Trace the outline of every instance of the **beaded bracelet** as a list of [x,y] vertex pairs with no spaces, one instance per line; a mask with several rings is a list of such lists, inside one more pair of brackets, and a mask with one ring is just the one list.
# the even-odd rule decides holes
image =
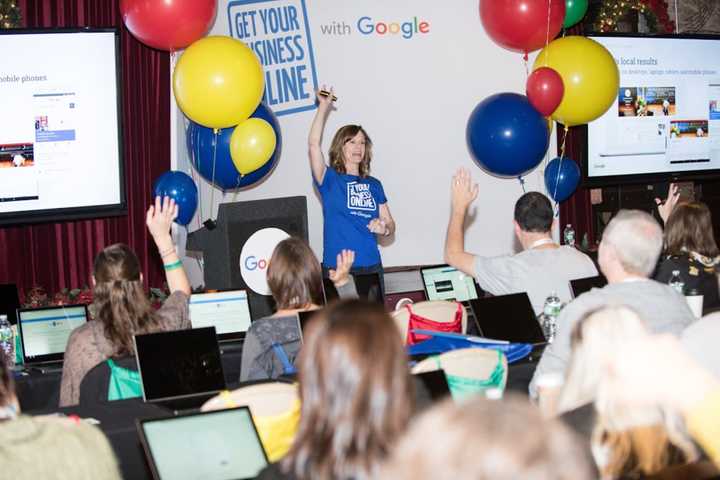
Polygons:
[[164,269],[165,271],[169,271],[177,269],[182,267],[182,263],[180,260],[176,260],[178,261],[168,264],[164,264]]
[[159,253],[162,259],[163,258],[171,254],[171,253],[175,253],[175,249],[176,247],[174,245],[169,248],[163,251],[159,252]]

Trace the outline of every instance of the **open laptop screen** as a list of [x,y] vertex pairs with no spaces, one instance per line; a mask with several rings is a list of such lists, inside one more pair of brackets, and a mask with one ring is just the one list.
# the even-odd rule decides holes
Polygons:
[[88,318],[87,307],[83,305],[72,305],[68,306],[46,307],[34,309],[18,309],[18,323],[23,349],[24,361],[26,365],[41,363],[62,361],[69,337],[72,330],[86,323]]
[[535,314],[526,292],[519,293],[489,297],[469,301],[482,336],[492,339],[521,343],[539,344],[547,342]]
[[470,276],[448,265],[443,266],[424,268],[420,270],[428,300],[453,300],[463,302],[478,298],[478,293],[474,279]]
[[216,392],[226,389],[218,343],[214,326],[189,330],[181,330],[138,335],[134,336],[138,366],[142,381],[144,401],[157,401],[168,400],[194,394]]
[[155,419],[138,421],[138,428],[146,455],[155,479],[252,479],[269,463],[266,456],[248,408],[237,408]]
[[584,293],[594,288],[601,288],[607,285],[607,281],[603,275],[597,275],[599,276],[588,277],[577,279],[570,280],[570,285],[573,298],[575,298]]
[[193,328],[198,328],[214,326],[219,340],[230,340],[244,338],[245,334],[251,323],[251,316],[247,292],[243,290],[193,294],[190,298],[189,306],[190,318]]

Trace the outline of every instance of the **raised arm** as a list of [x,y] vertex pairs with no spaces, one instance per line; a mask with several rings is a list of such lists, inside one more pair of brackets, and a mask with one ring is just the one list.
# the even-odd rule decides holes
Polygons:
[[170,233],[170,228],[173,221],[178,215],[178,208],[174,201],[168,197],[161,198],[156,196],[155,204],[150,206],[147,212],[146,219],[146,224],[151,234],[164,263],[167,284],[171,293],[179,290],[188,295],[191,295],[191,287],[185,271],[180,260]]
[[472,178],[466,169],[462,168],[457,171],[452,180],[451,191],[452,197],[450,221],[448,226],[445,247],[445,262],[469,275],[475,276],[474,266],[475,256],[465,251],[464,240],[464,221],[469,205],[478,197],[478,185],[472,183]]
[[[308,149],[311,169],[315,181],[319,184],[323,182],[326,168],[325,159],[322,151],[321,144],[324,129],[328,114],[332,106],[333,89],[331,87],[330,95],[324,96],[317,93],[318,107],[310,129],[308,140]],[[325,85],[322,89],[325,90]]]

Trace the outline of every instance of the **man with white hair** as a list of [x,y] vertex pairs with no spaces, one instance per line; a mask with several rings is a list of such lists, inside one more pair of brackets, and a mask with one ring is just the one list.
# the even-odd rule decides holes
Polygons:
[[605,305],[625,305],[635,310],[643,319],[650,330],[656,333],[668,333],[679,335],[695,318],[690,310],[684,297],[671,287],[647,278],[653,273],[663,246],[663,233],[658,223],[647,213],[636,210],[621,210],[606,227],[599,247],[598,260],[600,268],[608,281],[608,285],[600,289],[594,289],[579,296],[563,309],[557,319],[558,330],[554,342],[546,348],[536,369],[530,388],[531,395],[535,396],[537,378],[547,374],[564,374],[571,353],[571,335],[574,325],[589,312]]

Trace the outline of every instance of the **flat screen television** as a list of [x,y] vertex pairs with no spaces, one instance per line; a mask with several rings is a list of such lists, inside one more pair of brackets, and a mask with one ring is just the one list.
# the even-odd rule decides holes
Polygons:
[[127,213],[123,174],[120,96],[119,39],[117,29],[60,29],[46,30],[0,29],[0,174],[0,225],[119,215]]
[[720,36],[681,35],[648,37],[607,34],[589,37],[605,46],[614,57],[620,71],[620,82],[617,99],[605,114],[589,124],[586,161],[583,170],[583,183],[586,187],[626,183],[648,183],[676,180],[690,180],[720,176]]

